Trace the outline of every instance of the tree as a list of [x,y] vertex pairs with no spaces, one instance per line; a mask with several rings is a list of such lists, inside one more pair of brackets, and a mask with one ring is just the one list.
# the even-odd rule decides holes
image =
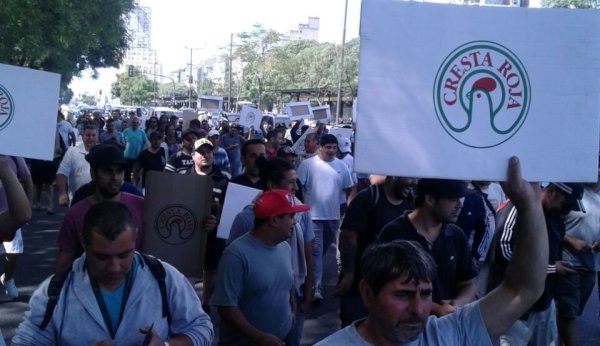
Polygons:
[[156,94],[158,91],[158,84],[141,73],[139,73],[139,70],[134,70],[134,77],[128,77],[127,71],[117,75],[117,81],[112,84],[111,93],[114,98],[120,98],[122,103],[129,103],[133,105],[141,105],[146,104],[155,98]]
[[86,93],[86,94],[81,95],[80,100],[83,103],[91,106],[95,106],[96,104],[95,97]]
[[596,8],[597,4],[596,0],[542,0],[542,7],[563,8],[574,8],[589,9]]
[[128,38],[125,17],[134,7],[134,0],[3,0],[1,5],[0,28],[0,62],[8,64],[54,72],[61,74],[61,86],[64,91],[73,77],[88,68],[94,69],[106,67],[118,67],[122,61],[128,45]]

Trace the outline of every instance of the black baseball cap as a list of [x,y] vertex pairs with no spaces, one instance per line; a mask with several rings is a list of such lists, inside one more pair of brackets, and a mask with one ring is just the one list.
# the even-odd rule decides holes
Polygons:
[[561,183],[553,182],[551,184],[558,188],[563,194],[566,197],[569,204],[570,210],[575,211],[586,212],[586,211],[581,200],[583,196],[584,190],[583,184],[579,183]]
[[452,198],[463,197],[473,192],[474,190],[468,189],[466,182],[462,180],[441,179],[423,178],[417,182],[416,193],[418,195],[422,195],[429,194],[438,197],[443,197]]

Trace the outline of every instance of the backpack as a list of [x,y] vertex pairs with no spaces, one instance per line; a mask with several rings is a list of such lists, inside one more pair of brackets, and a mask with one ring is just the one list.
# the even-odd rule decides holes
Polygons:
[[[44,330],[50,321],[56,307],[60,293],[65,282],[71,271],[71,268],[67,268],[53,275],[50,281],[47,289],[48,301],[42,323],[39,326],[40,330]],[[171,317],[168,305],[165,279],[166,277],[166,272],[163,266],[158,259],[150,255],[140,254],[144,263],[148,265],[148,267],[158,284],[160,291],[162,302],[162,317],[166,317],[169,327],[169,333],[170,335]]]

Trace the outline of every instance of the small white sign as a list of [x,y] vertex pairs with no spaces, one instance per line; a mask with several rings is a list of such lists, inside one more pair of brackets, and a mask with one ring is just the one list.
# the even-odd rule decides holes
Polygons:
[[291,102],[286,105],[286,113],[290,116],[290,120],[311,119],[313,118],[312,108],[310,102]]
[[446,5],[403,1],[363,1],[361,13],[359,96],[356,137],[355,168],[356,172],[388,175],[476,180],[504,180],[509,156],[520,156],[524,177],[531,181],[551,181],[588,182],[597,180],[600,86],[600,12],[591,10],[541,9]]
[[197,102],[197,109],[203,111],[213,113],[220,113],[223,109],[223,97],[218,96],[214,96],[200,95]]
[[349,139],[351,138],[352,134],[352,129],[350,128],[335,127],[330,129],[329,130],[329,134],[332,134],[339,138],[340,137],[345,137]]
[[56,123],[58,108],[60,78],[59,74],[8,65],[0,64],[0,153],[3,154],[43,160],[52,160],[54,156],[54,148],[56,132]]
[[256,108],[248,106],[243,106],[240,113],[239,124],[247,128],[252,127],[256,130],[260,130],[261,121],[263,116],[263,112]]
[[316,107],[312,107],[313,119],[313,120],[326,122],[331,120],[331,110],[329,106],[320,106]]
[[223,239],[228,239],[232,224],[236,215],[241,212],[243,208],[252,203],[252,202],[262,191],[258,189],[252,188],[237,184],[230,183],[227,188],[224,204],[217,232],[217,237]]

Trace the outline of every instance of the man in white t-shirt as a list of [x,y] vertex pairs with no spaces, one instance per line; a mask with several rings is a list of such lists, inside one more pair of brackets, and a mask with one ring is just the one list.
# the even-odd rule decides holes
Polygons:
[[340,193],[344,192],[348,200],[354,185],[348,166],[336,157],[338,144],[336,136],[329,134],[321,136],[319,154],[303,161],[299,166],[297,174],[304,193],[304,202],[310,205],[315,237],[313,241],[314,281],[315,285],[314,292],[314,299],[317,303],[323,299],[322,290],[323,258],[327,250],[336,238],[336,234],[338,230],[340,217]]
[[82,186],[91,181],[90,170],[89,163],[85,160],[85,156],[98,141],[98,128],[94,125],[84,125],[82,133],[82,137],[83,143],[73,147],[69,147],[61,162],[56,175],[56,183],[58,191],[58,201],[60,206],[68,206],[69,202],[68,191],[73,193]]
[[436,271],[434,261],[418,244],[408,241],[401,241],[374,245],[365,252],[361,260],[361,270],[363,277],[358,286],[369,317],[355,322],[318,343],[317,346],[340,345],[492,345],[491,339],[498,336],[518,319],[538,298],[544,290],[548,252],[548,239],[538,184],[529,184],[521,178],[519,160],[513,157],[509,164],[506,192],[515,205],[520,216],[515,225],[515,244],[512,259],[504,280],[497,288],[482,298],[459,309],[453,313],[440,318],[430,316],[432,301],[432,281]]

